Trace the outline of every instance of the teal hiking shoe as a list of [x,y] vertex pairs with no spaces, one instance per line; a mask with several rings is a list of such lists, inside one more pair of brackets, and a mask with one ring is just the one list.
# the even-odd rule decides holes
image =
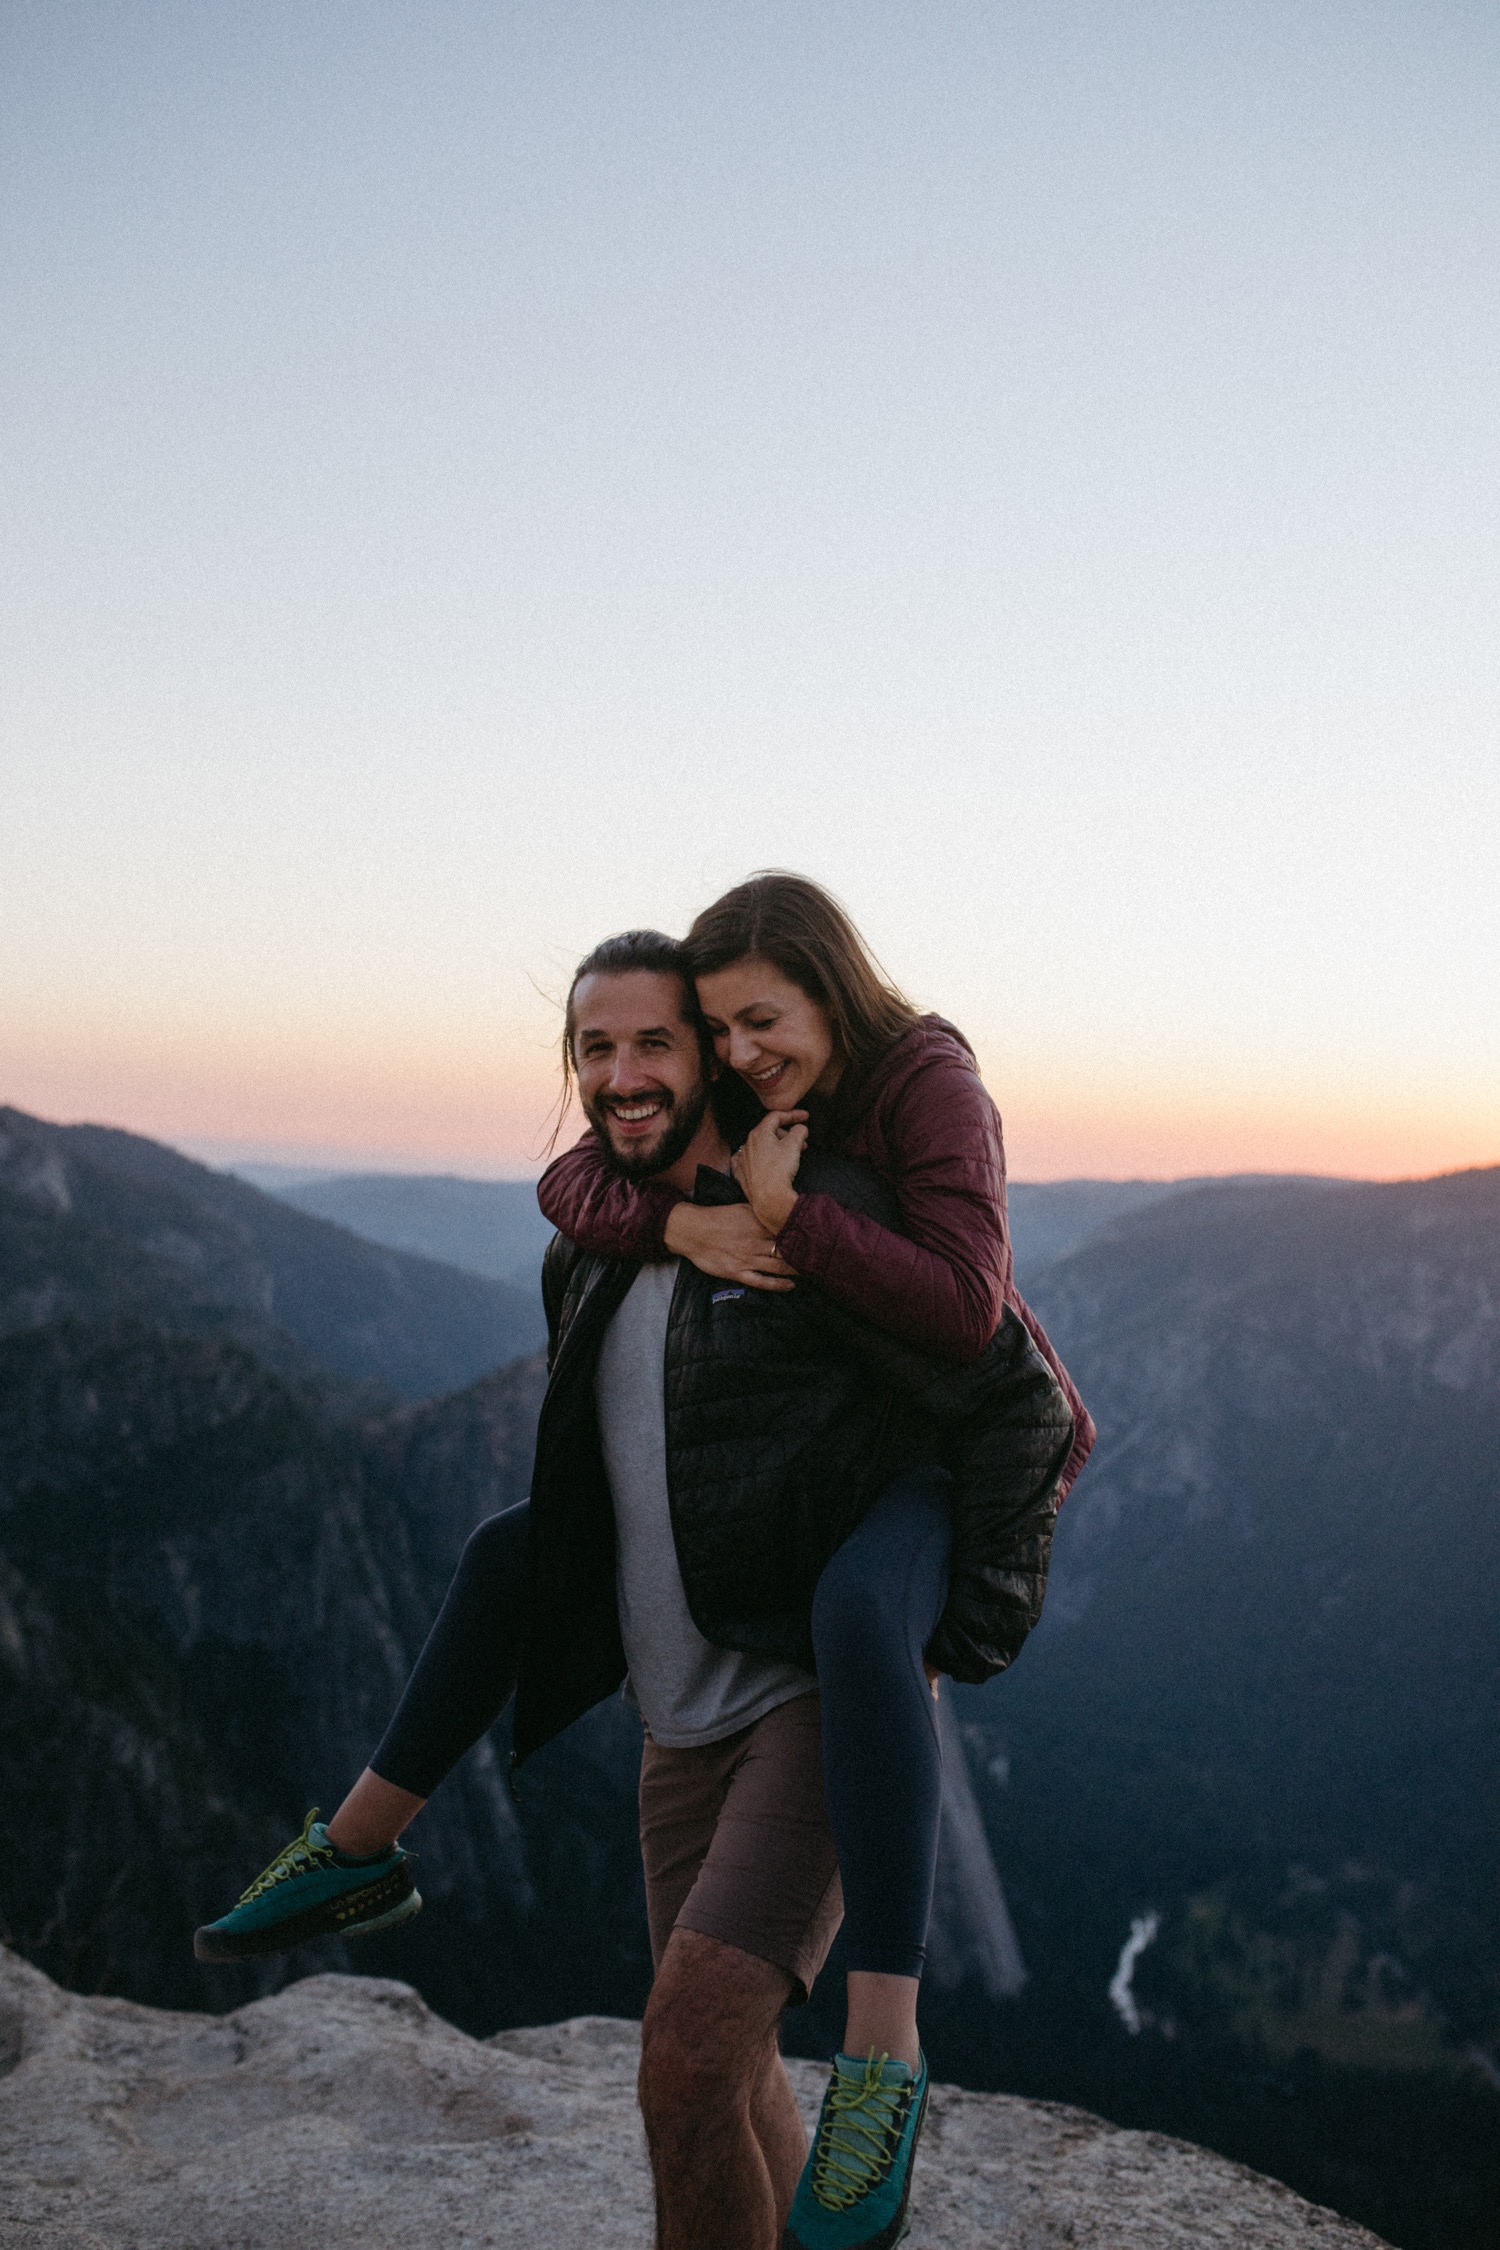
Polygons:
[[278,1854],[227,1915],[195,1932],[194,1951],[199,1962],[224,1963],[270,1955],[322,1935],[358,1936],[393,1927],[420,1911],[421,1898],[414,1886],[405,1852],[396,1846],[371,1859],[353,1860],[332,1845],[314,1807],[300,1834]]
[[838,2053],[811,2152],[798,2186],[784,2240],[784,2250],[890,2250],[906,2237],[913,2159],[928,2103],[928,2069],[923,2057],[915,2076],[906,2064],[872,2053],[863,2061]]

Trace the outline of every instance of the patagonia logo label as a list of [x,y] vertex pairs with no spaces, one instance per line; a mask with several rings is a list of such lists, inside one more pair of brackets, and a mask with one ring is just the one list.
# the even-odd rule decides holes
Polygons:
[[712,1297],[710,1302],[714,1305],[743,1298],[747,1292],[742,1286],[718,1291]]

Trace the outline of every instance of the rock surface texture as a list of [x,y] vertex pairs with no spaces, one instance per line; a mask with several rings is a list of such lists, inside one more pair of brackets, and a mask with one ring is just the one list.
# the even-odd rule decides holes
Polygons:
[[[406,1985],[370,1979],[318,1975],[225,2017],[178,2014],[67,1994],[14,1956],[0,1952],[0,2244],[9,2250],[276,2250],[290,2241],[361,2250],[482,2250],[645,2250],[651,2237],[649,2188],[634,2098],[636,2026],[595,2017],[474,2041],[434,2016]],[[1264,2178],[1178,2141],[1117,2129],[1074,2109],[937,2088],[915,2195],[911,2250],[1232,2250],[1378,2250],[1377,2238]],[[792,2063],[794,2082],[811,2120],[823,2075],[814,2064]]]

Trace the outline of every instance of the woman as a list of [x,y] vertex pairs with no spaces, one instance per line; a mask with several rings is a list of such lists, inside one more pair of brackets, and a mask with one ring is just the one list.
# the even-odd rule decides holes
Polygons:
[[[957,1361],[976,1360],[1011,1307],[1061,1382],[1074,1418],[1074,1441],[1059,1483],[1064,1494],[1089,1455],[1094,1427],[1040,1328],[1013,1288],[1000,1122],[964,1037],[938,1016],[922,1016],[883,978],[843,909],[813,882],[787,874],[763,874],[732,890],[697,918],[684,943],[718,1062],[752,1093],[765,1113],[734,1158],[735,1174],[764,1235],[747,1253],[742,1212],[700,1208],[661,1184],[628,1182],[608,1167],[592,1134],[554,1163],[538,1187],[543,1212],[585,1251],[644,1258],[673,1254],[746,1287],[786,1288],[788,1268],[891,1335]],[[878,2056],[915,2082],[922,2072],[915,2015],[936,1857],[941,1771],[933,1672],[923,1661],[945,1603],[950,1529],[941,1470],[903,1478],[878,1501],[824,1571],[813,1607],[813,1633],[823,1717],[825,1787],[844,1883],[850,2012],[829,2103]],[[820,1149],[863,1161],[889,1183],[900,1211],[901,1233],[795,1184],[810,1134]],[[793,2214],[793,2236],[811,2242],[839,2200],[839,2129],[828,2105]],[[860,2169],[858,2149],[849,2150],[851,2182]]]

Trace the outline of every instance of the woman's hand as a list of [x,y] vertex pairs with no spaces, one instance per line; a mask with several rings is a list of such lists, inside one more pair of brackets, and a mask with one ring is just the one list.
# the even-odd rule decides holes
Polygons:
[[746,1195],[755,1216],[773,1239],[787,1223],[798,1199],[793,1185],[807,1141],[807,1112],[801,1110],[769,1111],[732,1159],[732,1172]]
[[664,1227],[664,1245],[674,1255],[685,1257],[703,1272],[757,1289],[784,1291],[793,1287],[794,1269],[776,1255],[773,1239],[748,1205],[698,1206],[685,1201],[674,1204]]

